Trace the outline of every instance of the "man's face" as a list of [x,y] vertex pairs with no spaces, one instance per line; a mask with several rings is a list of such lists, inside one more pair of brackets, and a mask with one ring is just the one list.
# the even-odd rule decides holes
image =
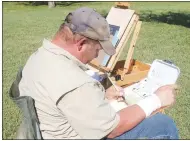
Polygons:
[[85,37],[82,38],[78,40],[77,39],[74,45],[75,46],[77,50],[76,50],[78,55],[77,55],[79,60],[85,64],[89,63],[91,61],[95,58],[98,57],[99,53],[99,52],[102,48],[99,42],[95,40],[89,39]]
[[86,56],[85,54],[87,61],[88,59],[88,62],[92,61],[93,59],[98,57],[99,53],[99,52],[102,48],[99,42],[97,41],[93,41],[89,43],[86,48],[86,54],[85,52]]
[[98,57],[99,52],[102,48],[99,42],[94,40],[86,40],[82,45],[80,52],[80,55],[82,59],[82,62],[86,64],[87,63],[88,63],[94,59],[94,58]]

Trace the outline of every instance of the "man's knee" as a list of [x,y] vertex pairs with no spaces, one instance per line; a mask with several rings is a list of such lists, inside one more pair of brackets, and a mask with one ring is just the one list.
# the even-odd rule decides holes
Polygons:
[[[162,135],[163,137],[165,136],[166,138],[169,137],[169,139],[176,139],[180,138],[178,136],[178,132],[175,122],[174,123],[173,119],[166,115],[158,113],[158,114],[155,115],[151,117],[154,123],[156,124],[154,124],[156,131],[157,129],[159,133],[160,131],[160,139]],[[156,137],[153,138],[159,138],[159,135]]]

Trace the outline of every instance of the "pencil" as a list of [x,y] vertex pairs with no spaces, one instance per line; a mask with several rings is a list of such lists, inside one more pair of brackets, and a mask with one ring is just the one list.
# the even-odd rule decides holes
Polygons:
[[120,90],[118,88],[111,79],[109,76],[108,78],[114,87],[119,93]]

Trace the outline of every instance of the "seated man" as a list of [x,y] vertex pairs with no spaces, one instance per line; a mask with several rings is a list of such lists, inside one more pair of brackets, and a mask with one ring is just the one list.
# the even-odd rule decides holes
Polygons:
[[121,94],[112,87],[106,90],[104,88],[100,83],[85,73],[87,69],[86,64],[96,57],[102,48],[107,54],[112,55],[116,52],[111,43],[110,38],[109,26],[105,18],[104,18],[93,9],[84,7],[76,10],[68,15],[65,21],[61,26],[51,41],[44,39],[43,44],[37,51],[30,56],[23,70],[22,77],[19,87],[21,96],[31,96],[35,101],[35,105],[40,124],[40,128],[43,139],[136,139],[140,138],[144,139],[178,139],[178,132],[175,124],[172,119],[165,115],[159,114],[147,118],[152,112],[161,107],[173,104],[175,95],[174,87],[172,85],[164,86],[158,89],[153,96],[147,98],[132,106],[123,109],[116,113],[107,101]]

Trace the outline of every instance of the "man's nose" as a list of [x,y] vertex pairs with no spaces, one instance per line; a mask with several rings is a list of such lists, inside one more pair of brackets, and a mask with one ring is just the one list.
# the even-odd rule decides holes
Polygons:
[[100,46],[99,45],[99,50],[100,50],[104,49]]

